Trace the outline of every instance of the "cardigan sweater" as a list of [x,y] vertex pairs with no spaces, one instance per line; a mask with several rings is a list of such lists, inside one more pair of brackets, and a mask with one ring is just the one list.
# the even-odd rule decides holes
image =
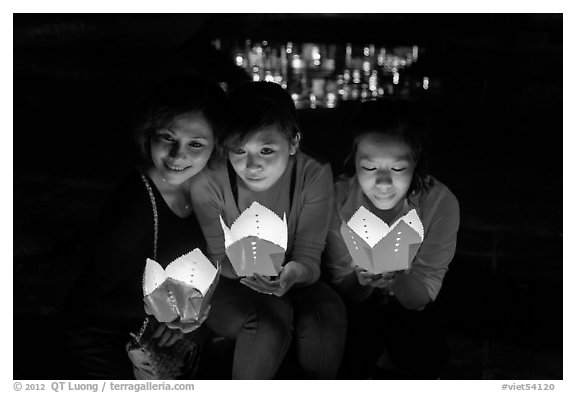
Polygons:
[[[222,263],[222,275],[229,278],[238,278],[225,253],[224,234],[219,220],[220,215],[228,228],[254,200],[273,211],[281,218],[286,213],[288,228],[288,243],[284,263],[293,260],[304,264],[311,273],[304,284],[311,284],[319,278],[321,255],[325,245],[333,199],[333,179],[330,164],[324,164],[301,152],[297,152],[295,156],[290,156],[286,169],[280,179],[268,190],[261,192],[251,191],[229,166],[226,160],[222,160],[208,168],[194,178],[192,188],[192,202],[205,237],[209,256],[215,264],[218,261]],[[234,184],[238,185],[235,197]]]
[[[431,185],[428,190],[412,197],[410,203],[405,199],[403,207],[393,221],[415,208],[422,222],[424,229],[424,238],[413,260],[409,274],[414,275],[426,288],[431,300],[435,300],[440,290],[444,276],[455,253],[459,220],[459,204],[453,193],[443,184],[434,178],[430,178]],[[342,176],[335,185],[335,200],[333,213],[327,240],[327,245],[324,257],[324,263],[333,284],[337,286],[350,274],[355,274],[351,258],[340,232],[342,221],[348,221],[361,205],[375,213],[373,206],[368,200],[362,191],[356,177]],[[357,291],[366,290],[358,284]],[[342,294],[346,296],[352,294]]]

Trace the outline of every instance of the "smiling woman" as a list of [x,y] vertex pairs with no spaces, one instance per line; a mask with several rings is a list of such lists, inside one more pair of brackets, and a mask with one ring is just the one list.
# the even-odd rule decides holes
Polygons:
[[[68,324],[70,354],[77,368],[75,377],[82,379],[131,379],[142,374],[141,368],[133,368],[125,349],[130,333],[138,331],[146,315],[143,301],[142,278],[147,258],[152,258],[164,268],[175,259],[197,248],[205,252],[205,241],[190,202],[190,181],[207,165],[214,151],[214,141],[220,128],[219,122],[225,98],[224,93],[217,84],[200,77],[184,77],[171,80],[154,93],[135,135],[142,157],[139,170],[128,176],[115,190],[109,198],[100,219],[90,256],[86,257],[86,268],[75,285],[67,302],[68,314],[72,316]],[[159,323],[153,335],[159,347],[177,346],[188,349],[195,340],[189,333],[199,327],[200,323],[183,324],[179,322]]]
[[148,168],[147,173],[154,181],[162,194],[166,202],[177,215],[183,217],[188,215],[191,206],[189,196],[190,179],[204,168],[209,159],[214,148],[214,138],[211,125],[202,113],[194,111],[185,113],[177,116],[165,127],[159,129],[151,139],[150,146],[150,157],[153,165]]

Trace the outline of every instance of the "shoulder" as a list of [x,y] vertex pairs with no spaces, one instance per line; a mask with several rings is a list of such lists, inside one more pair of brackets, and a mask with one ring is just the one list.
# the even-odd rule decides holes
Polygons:
[[323,178],[329,177],[332,182],[332,172],[330,164],[307,154],[299,151],[295,156],[296,164],[297,176],[305,181],[310,181],[314,179]]
[[107,204],[134,201],[147,199],[147,193],[146,188],[141,176],[141,172],[135,171],[125,177],[122,181],[118,183],[109,195]]
[[421,206],[441,206],[450,209],[459,209],[459,203],[457,198],[449,188],[444,184],[438,180],[430,176],[430,185],[428,189],[421,194],[420,201]]
[[434,178],[431,178],[430,187],[419,196],[417,204],[423,217],[424,221],[430,224],[434,222],[438,223],[443,222],[452,227],[459,227],[460,209],[458,199],[446,185]]
[[191,188],[193,192],[196,190],[216,188],[221,188],[224,184],[228,183],[227,161],[224,158],[211,163],[203,168],[202,170],[191,179]]
[[343,206],[349,197],[356,194],[356,189],[358,186],[355,176],[341,175],[336,179],[334,186],[334,191],[335,199],[337,206]]
[[135,219],[139,219],[143,216],[143,212],[151,209],[151,204],[148,192],[139,171],[133,171],[120,182],[112,191],[109,195],[105,203],[101,216],[101,220],[123,222]]

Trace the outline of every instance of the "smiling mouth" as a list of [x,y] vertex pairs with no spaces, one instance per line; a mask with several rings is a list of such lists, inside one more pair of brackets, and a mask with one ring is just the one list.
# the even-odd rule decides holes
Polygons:
[[191,166],[182,167],[174,166],[171,165],[165,162],[164,163],[165,167],[171,171],[177,172],[181,172],[191,167]]

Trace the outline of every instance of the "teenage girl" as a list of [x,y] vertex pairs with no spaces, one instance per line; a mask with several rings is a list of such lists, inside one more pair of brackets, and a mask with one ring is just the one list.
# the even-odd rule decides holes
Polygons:
[[[319,281],[321,256],[325,244],[333,198],[331,167],[299,151],[300,133],[295,117],[295,107],[288,93],[273,82],[252,82],[239,87],[229,98],[226,127],[221,139],[226,158],[216,167],[194,180],[196,192],[193,196],[193,203],[206,238],[211,259],[222,262],[222,275],[212,300],[212,308],[206,324],[218,335],[234,339],[235,343],[232,377],[244,379],[269,379],[275,376],[292,341],[301,373],[300,378],[335,378],[343,351],[346,325],[344,306],[339,296],[327,285]],[[219,218],[229,227],[253,202],[257,202],[282,217],[286,214],[288,229],[288,242],[282,269],[277,277],[267,277],[256,274],[240,279],[226,257],[224,235]]]
[[[433,303],[441,288],[443,279],[455,252],[459,218],[459,207],[457,199],[445,185],[427,174],[422,143],[423,121],[415,105],[406,101],[382,100],[364,103],[354,122],[354,143],[349,162],[350,172],[339,179],[335,186],[335,205],[324,258],[324,263],[333,284],[348,303],[349,319],[349,330],[346,354],[341,374],[345,378],[360,378],[373,377],[377,358],[400,376],[431,378],[437,377],[447,357],[447,349]],[[340,233],[342,222],[347,222],[361,205],[390,225],[414,208],[424,226],[424,238],[408,270],[382,274],[372,274],[356,266]]]

